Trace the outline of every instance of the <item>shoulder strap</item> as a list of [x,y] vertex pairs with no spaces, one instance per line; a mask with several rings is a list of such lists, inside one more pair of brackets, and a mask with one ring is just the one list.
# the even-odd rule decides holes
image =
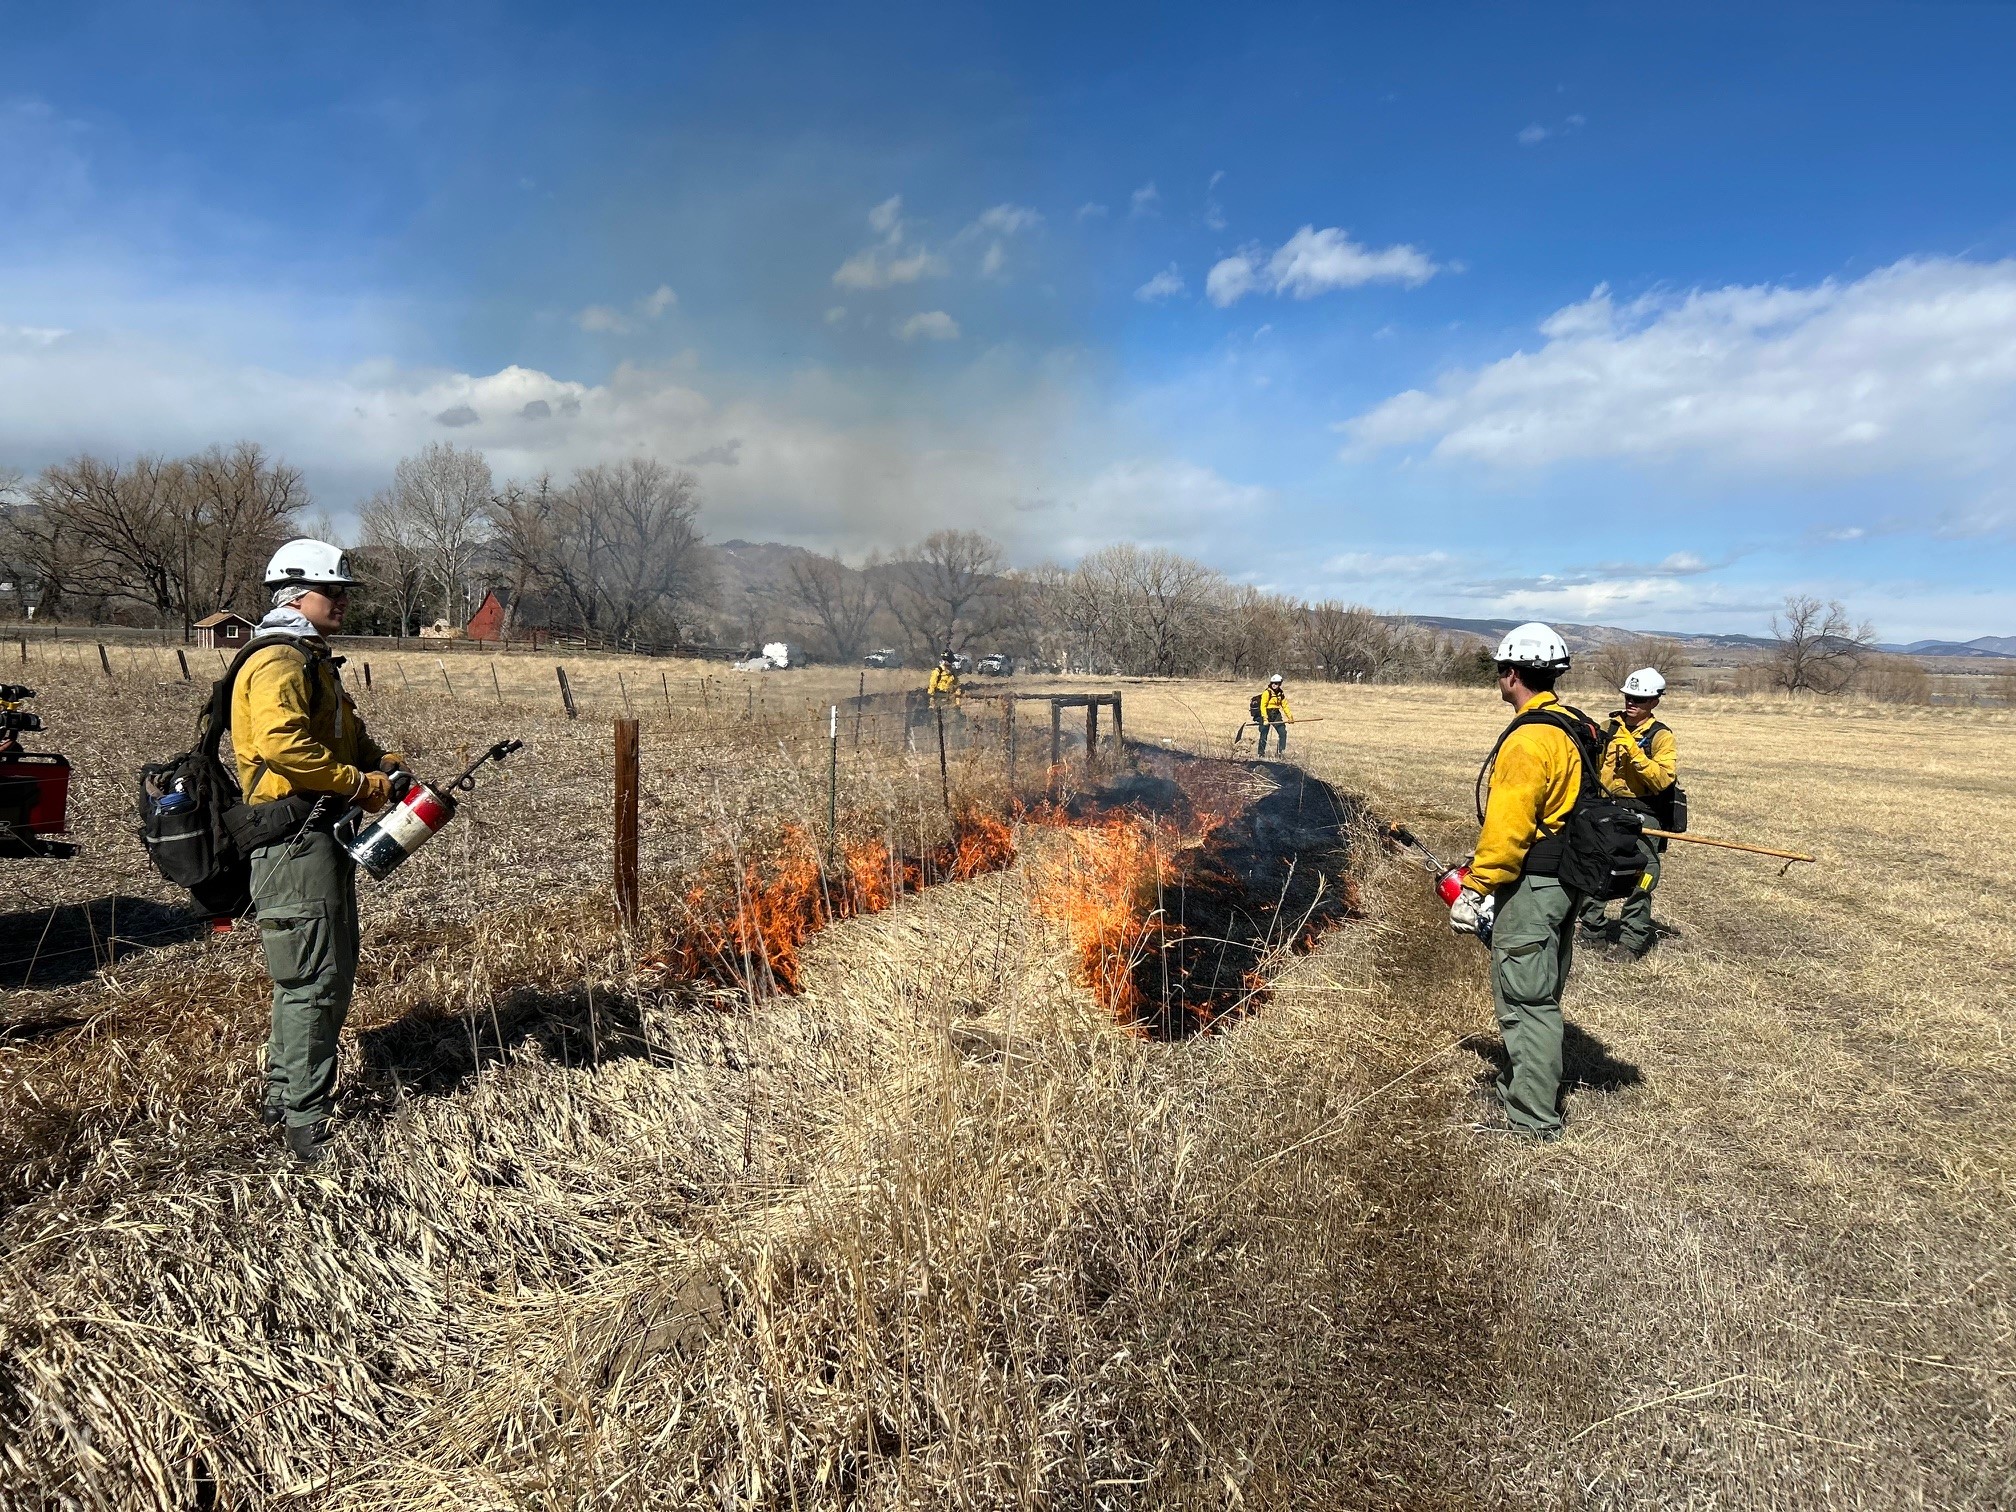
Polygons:
[[1581,765],[1583,780],[1578,783],[1578,800],[1588,790],[1587,775],[1600,766],[1600,760],[1592,760],[1590,727],[1587,715],[1569,705],[1557,703],[1518,714],[1503,730],[1480,768],[1474,791],[1478,822],[1483,823],[1485,815],[1484,796],[1496,758],[1509,736],[1518,729],[1544,723],[1561,730],[1567,735]]
[[213,761],[217,759],[224,733],[230,726],[232,701],[237,678],[243,666],[255,652],[274,646],[285,646],[301,655],[308,680],[309,710],[312,717],[321,696],[320,680],[317,671],[319,663],[330,659],[325,649],[304,645],[299,637],[272,635],[255,638],[241,650],[215,684],[199,721],[198,749]]
[[1654,718],[1647,723],[1640,732],[1634,732],[1634,738],[1642,751],[1649,756],[1651,743],[1656,734],[1670,728]]

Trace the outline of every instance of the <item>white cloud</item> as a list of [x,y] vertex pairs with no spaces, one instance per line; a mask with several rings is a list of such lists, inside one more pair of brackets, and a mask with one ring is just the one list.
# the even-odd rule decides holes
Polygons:
[[846,259],[832,276],[832,284],[841,288],[878,289],[913,283],[925,277],[943,276],[950,269],[942,256],[922,246],[906,246],[901,195],[896,195],[870,209],[867,219],[870,227],[882,240]]
[[845,260],[831,278],[835,286],[846,288],[879,289],[916,282],[925,277],[943,276],[949,269],[943,257],[925,248],[917,248],[900,254],[892,248],[868,248]]
[[1572,134],[1582,128],[1587,122],[1582,114],[1571,114],[1561,122],[1551,127],[1537,122],[1527,125],[1517,133],[1517,140],[1521,146],[1534,146],[1550,138]]
[[1230,305],[1253,290],[1258,285],[1259,269],[1255,256],[1247,253],[1240,253],[1222,260],[1213,266],[1207,274],[1206,293],[1212,303],[1222,308]]
[[825,322],[830,325],[838,324],[846,318],[847,310],[845,306],[832,306],[826,310],[824,317]]
[[981,275],[988,278],[998,277],[1005,264],[1005,252],[1003,244],[997,241],[990,245],[983,257],[980,269]]
[[968,230],[1008,236],[1036,229],[1042,224],[1043,216],[1033,208],[1004,203],[984,211]]
[[1151,180],[1131,193],[1130,200],[1130,214],[1135,217],[1140,217],[1158,212],[1161,196],[1156,184]]
[[1831,280],[1806,288],[1763,285],[1653,294],[1620,306],[1605,286],[1541,323],[1543,344],[1476,369],[1451,373],[1432,389],[1403,392],[1338,427],[1349,437],[1347,455],[1427,443],[1433,455],[1520,469],[1593,458],[1649,462],[1692,456],[1711,466],[1765,474],[1840,477],[1913,469],[2011,472],[2016,450],[2016,259],[1992,263],[1914,257],[1846,283]]
[[590,305],[579,312],[575,318],[581,330],[591,333],[620,334],[634,330],[638,323],[658,320],[677,303],[677,296],[669,285],[661,284],[655,291],[635,302],[628,313],[608,305]]
[[935,310],[912,315],[896,329],[900,340],[909,341],[921,338],[933,340],[953,340],[959,337],[960,329],[955,320],[944,311]]
[[1076,218],[1081,221],[1096,218],[1103,218],[1109,214],[1109,207],[1103,204],[1089,202],[1080,206],[1076,214]]
[[1134,291],[1134,297],[1143,302],[1152,303],[1175,296],[1184,292],[1186,285],[1176,265],[1172,263],[1164,270],[1157,273]]
[[1259,246],[1250,246],[1214,265],[1207,278],[1207,296],[1222,309],[1253,291],[1266,291],[1307,300],[1320,294],[1376,282],[1393,282],[1415,288],[1439,271],[1434,262],[1412,245],[1400,244],[1375,250],[1354,242],[1342,229],[1304,226],[1269,257]]

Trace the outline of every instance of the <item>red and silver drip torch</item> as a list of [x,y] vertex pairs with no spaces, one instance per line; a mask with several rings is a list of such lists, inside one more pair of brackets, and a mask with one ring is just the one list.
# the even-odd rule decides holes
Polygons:
[[353,860],[376,880],[382,880],[447,826],[457,812],[456,791],[473,791],[476,772],[487,762],[500,761],[523,746],[521,740],[503,740],[490,748],[453,781],[438,787],[401,774],[395,778],[395,800],[366,829],[353,830],[362,813],[354,810],[337,829],[338,839]]
[[[1421,841],[1404,825],[1395,822],[1387,827],[1386,835],[1397,843],[1413,848],[1425,860],[1430,871],[1436,875],[1436,893],[1445,905],[1453,905],[1470,873],[1470,866],[1446,867],[1425,844]],[[1478,938],[1488,945],[1490,937],[1490,922],[1486,920],[1478,932]]]

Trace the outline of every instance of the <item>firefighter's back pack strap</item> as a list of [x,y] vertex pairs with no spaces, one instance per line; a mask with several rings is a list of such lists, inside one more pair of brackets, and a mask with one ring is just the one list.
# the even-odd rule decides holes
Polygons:
[[[199,749],[212,760],[217,759],[223,736],[230,728],[236,681],[243,666],[255,652],[274,646],[286,646],[302,657],[307,685],[307,712],[312,720],[322,696],[321,664],[333,660],[325,648],[305,644],[299,636],[269,635],[255,638],[240,651],[214,685],[199,721]],[[263,773],[263,757],[253,778],[254,787]],[[252,789],[248,785],[243,796],[249,799]]]

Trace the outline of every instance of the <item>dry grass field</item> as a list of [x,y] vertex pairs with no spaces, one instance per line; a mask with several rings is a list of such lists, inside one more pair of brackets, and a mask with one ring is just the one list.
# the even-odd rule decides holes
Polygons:
[[[0,1013],[0,1505],[88,1507],[2001,1507],[2016,1501],[2016,1126],[2008,982],[2016,937],[1988,851],[2016,822],[2009,715],[1704,698],[1670,704],[1698,831],[1817,853],[1817,868],[1675,846],[1659,906],[1669,937],[1644,965],[1579,961],[1572,986],[1570,1135],[1547,1148],[1479,1143],[1466,1098],[1496,1047],[1481,950],[1449,934],[1421,872],[1354,833],[1355,919],[1271,963],[1271,990],[1221,1032],[1170,1044],[1124,1032],[1082,983],[1059,880],[1094,834],[1020,823],[1015,864],[931,886],[882,913],[836,920],[802,944],[796,994],[765,995],[667,970],[709,906],[765,885],[825,822],[823,706],[859,686],[853,672],[675,678],[649,662],[571,663],[582,720],[561,717],[550,659],[465,660],[376,654],[366,716],[430,774],[505,733],[529,743],[436,847],[366,896],[366,942],[335,1161],[299,1174],[250,1118],[265,987],[251,930],[189,938],[126,831],[133,765],[181,747],[198,695],[140,649],[131,664],[30,667],[51,736],[77,763],[78,860],[0,863],[7,1003]],[[1451,855],[1466,848],[1474,767],[1504,717],[1488,689],[1298,688],[1294,762]],[[841,747],[841,842],[923,856],[951,841],[934,748],[913,756],[871,726]],[[624,933],[608,900],[608,717],[627,700],[644,722],[644,920]],[[1127,685],[1128,735],[1223,757],[1247,691],[1213,684]],[[1005,798],[991,745],[953,756],[955,808],[999,811]]]

